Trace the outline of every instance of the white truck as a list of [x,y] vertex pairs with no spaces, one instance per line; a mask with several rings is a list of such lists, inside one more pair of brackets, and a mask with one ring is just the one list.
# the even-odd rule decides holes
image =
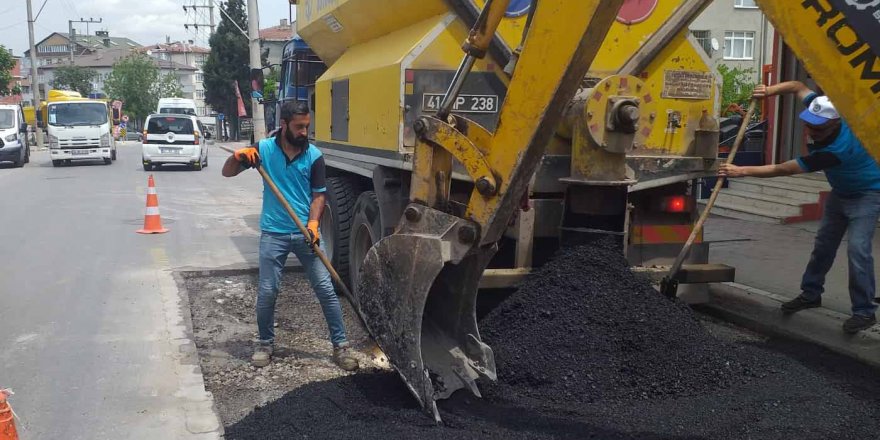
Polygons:
[[158,104],[156,112],[161,114],[163,113],[180,114],[198,116],[195,101],[191,99],[179,98],[160,98]]
[[112,128],[107,103],[102,101],[82,98],[47,103],[47,138],[53,167],[76,160],[102,159],[108,166],[117,157],[116,143],[112,135]]

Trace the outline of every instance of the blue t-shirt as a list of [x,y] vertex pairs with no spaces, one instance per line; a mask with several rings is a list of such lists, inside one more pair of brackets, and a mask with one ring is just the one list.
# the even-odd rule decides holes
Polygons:
[[[278,143],[277,137],[260,140],[258,148],[262,165],[305,226],[308,221],[313,192],[326,192],[325,179],[325,166],[321,151],[311,144],[297,156],[289,160]],[[264,181],[263,202],[260,226],[262,231],[278,233],[301,233],[285,209]]]
[[[834,192],[846,196],[855,196],[867,191],[880,191],[880,167],[875,160],[867,151],[848,125],[845,120],[841,120],[841,125],[834,139],[825,143],[816,143],[808,145],[809,154],[796,159],[802,169],[809,172],[824,171],[827,179]],[[804,104],[808,106],[818,95],[813,92],[804,99]]]

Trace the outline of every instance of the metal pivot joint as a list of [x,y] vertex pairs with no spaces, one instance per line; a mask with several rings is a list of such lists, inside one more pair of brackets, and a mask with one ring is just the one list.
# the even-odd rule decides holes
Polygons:
[[477,190],[481,195],[488,197],[495,195],[498,187],[497,179],[491,169],[485,155],[463,131],[470,132],[472,127],[476,131],[485,132],[485,128],[477,127],[475,123],[458,118],[453,119],[454,126],[439,119],[428,116],[423,116],[414,122],[414,129],[420,140],[430,145],[434,148],[440,148],[446,150],[459,162],[463,165],[468,174],[474,182]]

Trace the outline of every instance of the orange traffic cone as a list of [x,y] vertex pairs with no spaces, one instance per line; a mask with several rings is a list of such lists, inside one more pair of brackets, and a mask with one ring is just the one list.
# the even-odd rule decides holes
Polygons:
[[144,223],[144,227],[136,232],[143,234],[165,233],[169,230],[162,227],[158,204],[158,200],[153,175],[149,175]]
[[18,440],[18,437],[14,421],[14,414],[6,399],[8,395],[6,390],[0,390],[0,440]]

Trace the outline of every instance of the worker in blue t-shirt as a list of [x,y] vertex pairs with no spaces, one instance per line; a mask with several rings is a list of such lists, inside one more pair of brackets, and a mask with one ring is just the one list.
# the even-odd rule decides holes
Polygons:
[[349,371],[358,369],[358,362],[350,351],[344,326],[342,310],[328,270],[312,250],[313,245],[320,245],[319,221],[325,206],[325,165],[321,151],[309,143],[308,134],[310,123],[309,109],[305,103],[289,101],[280,110],[281,126],[275,136],[261,140],[258,145],[240,149],[227,159],[221,173],[227,177],[236,176],[247,168],[261,166],[274,182],[303,224],[307,225],[309,236],[305,238],[282,204],[264,182],[261,222],[261,234],[259,250],[259,282],[256,305],[259,340],[252,357],[252,365],[259,367],[269,365],[274,349],[274,312],[281,274],[289,254],[294,253],[302,265],[321,305],[328,327],[333,348],[333,360],[342,369]]
[[721,176],[734,177],[746,176],[763,177],[785,176],[808,172],[823,171],[832,189],[826,205],[809,263],[803,275],[800,295],[781,306],[783,313],[793,313],[804,309],[820,307],[826,274],[831,268],[844,233],[848,233],[849,289],[852,305],[852,317],[843,323],[844,331],[851,334],[870,328],[876,323],[874,263],[872,255],[872,240],[880,212],[880,167],[838,113],[828,97],[819,95],[800,82],[790,81],[771,86],[758,85],[752,95],[759,100],[773,95],[796,94],[808,107],[800,114],[812,143],[808,145],[808,155],[776,165],[750,166],[722,165],[717,173]]

